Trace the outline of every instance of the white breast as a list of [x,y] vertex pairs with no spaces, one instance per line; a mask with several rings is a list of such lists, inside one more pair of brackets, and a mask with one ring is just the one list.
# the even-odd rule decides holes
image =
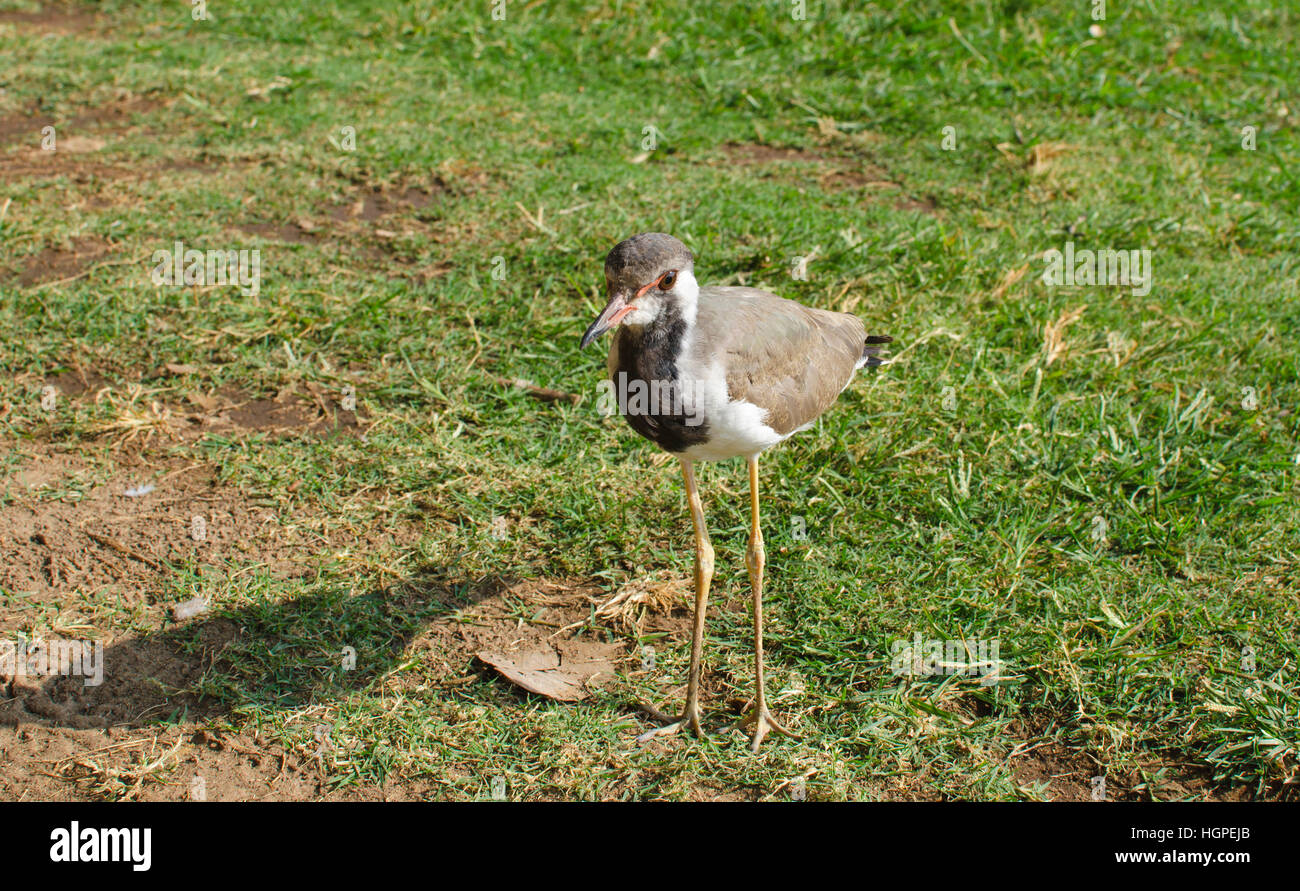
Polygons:
[[731,399],[727,391],[725,369],[720,361],[702,367],[690,359],[689,344],[678,360],[679,379],[694,382],[683,391],[697,399],[695,411],[701,411],[708,424],[708,441],[689,448],[683,453],[686,458],[698,461],[716,460],[755,455],[786,438],[765,423],[766,410],[750,402]]

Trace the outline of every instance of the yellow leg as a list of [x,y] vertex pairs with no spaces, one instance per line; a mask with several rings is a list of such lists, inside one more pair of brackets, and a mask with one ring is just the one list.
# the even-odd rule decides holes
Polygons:
[[[672,723],[640,735],[637,741],[644,742],[657,736],[672,734],[687,726],[697,735],[701,735],[699,704],[699,689],[707,600],[714,569],[714,553],[708,535],[692,461],[682,458],[683,474],[693,523],[696,554],[694,568],[694,576],[696,592],[691,653],[691,661],[685,710],[682,715],[674,719],[668,718]],[[650,713],[658,717],[665,718],[659,711],[646,708]]]
[[756,724],[751,750],[757,752],[766,734],[771,730],[787,736],[794,736],[772,717],[766,706],[763,658],[762,603],[763,578],[765,563],[765,553],[760,522],[758,460],[756,455],[748,459],[748,464],[751,504],[751,531],[746,560],[752,591],[755,634],[756,698],[754,707],[736,726]]

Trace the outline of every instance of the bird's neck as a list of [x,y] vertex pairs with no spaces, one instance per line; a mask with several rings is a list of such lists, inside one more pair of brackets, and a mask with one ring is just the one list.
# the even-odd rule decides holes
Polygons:
[[678,373],[678,362],[689,338],[692,325],[683,315],[682,308],[674,303],[668,305],[649,323],[642,325],[621,325],[618,330],[618,344],[619,368],[634,379],[666,381],[676,380]]

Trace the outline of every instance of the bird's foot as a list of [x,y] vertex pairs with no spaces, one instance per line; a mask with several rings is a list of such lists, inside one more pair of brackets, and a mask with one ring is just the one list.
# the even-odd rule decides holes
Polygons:
[[751,752],[756,753],[769,730],[794,739],[800,739],[799,735],[789,730],[776,721],[765,705],[754,707],[733,725],[730,729],[734,730],[743,728],[751,724],[755,725],[755,730],[751,745]]
[[672,716],[660,711],[647,703],[640,703],[641,709],[656,720],[664,722],[664,726],[658,727],[641,734],[636,738],[637,744],[644,744],[655,738],[672,735],[688,727],[698,738],[704,735],[700,723],[700,713],[698,703],[688,703],[685,710],[681,716]]

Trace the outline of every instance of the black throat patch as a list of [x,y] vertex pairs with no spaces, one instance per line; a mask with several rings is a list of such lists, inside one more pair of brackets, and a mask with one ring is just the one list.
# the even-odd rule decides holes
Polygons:
[[618,361],[611,378],[621,411],[628,423],[637,433],[671,453],[680,453],[692,446],[705,442],[709,437],[709,427],[704,417],[694,412],[703,403],[698,399],[694,407],[687,405],[686,397],[697,383],[680,381],[676,362],[686,333],[686,323],[676,306],[669,305],[662,318],[643,328],[620,327],[617,333]]

